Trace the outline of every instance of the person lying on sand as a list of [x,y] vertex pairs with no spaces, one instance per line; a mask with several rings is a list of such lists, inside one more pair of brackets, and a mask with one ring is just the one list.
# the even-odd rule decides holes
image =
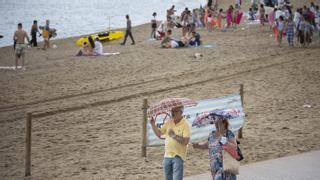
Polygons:
[[189,45],[190,41],[191,40],[186,37],[182,37],[181,40],[175,40],[173,39],[168,42],[164,43],[162,46],[162,48],[176,48],[187,47]]

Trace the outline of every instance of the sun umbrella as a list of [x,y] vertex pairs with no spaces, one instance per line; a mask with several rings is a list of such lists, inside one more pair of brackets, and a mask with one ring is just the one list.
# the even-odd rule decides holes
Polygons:
[[219,109],[208,112],[206,112],[196,117],[192,124],[192,126],[196,126],[199,127],[204,126],[209,124],[213,124],[218,121],[220,120],[227,119],[231,119],[245,115],[243,113],[243,112],[238,109],[234,109],[236,108],[232,109],[225,109],[223,110]]
[[161,114],[170,114],[170,112],[173,108],[178,107],[187,107],[196,106],[198,103],[196,101],[186,98],[166,98],[168,99],[164,99],[157,103],[153,105],[148,109],[147,113],[149,118],[155,117]]

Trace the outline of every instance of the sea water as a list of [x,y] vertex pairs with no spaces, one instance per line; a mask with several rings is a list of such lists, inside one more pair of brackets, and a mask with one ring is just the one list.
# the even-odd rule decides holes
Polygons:
[[[50,0],[0,0],[0,35],[4,35],[4,38],[0,39],[0,47],[12,45],[13,43],[13,35],[18,23],[23,23],[23,28],[30,36],[30,32],[33,20],[37,20],[39,26],[44,25],[46,19],[50,19],[50,27],[57,29],[57,37],[54,39],[60,38],[78,36],[91,33],[105,31],[111,29],[125,27],[126,23],[125,15],[129,13],[133,26],[149,22],[152,18],[152,13],[157,11],[157,20],[165,20],[166,9],[169,9],[174,4],[179,15],[186,6],[190,9],[197,8],[204,5],[207,0]],[[37,39],[42,40],[42,38]]]

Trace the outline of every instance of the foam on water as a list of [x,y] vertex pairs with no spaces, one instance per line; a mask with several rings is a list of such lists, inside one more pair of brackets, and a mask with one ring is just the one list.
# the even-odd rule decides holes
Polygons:
[[[4,38],[0,40],[0,47],[12,45],[13,39],[12,41],[13,34],[16,29],[18,23],[21,22],[24,28],[29,34],[33,20],[38,20],[38,25],[44,25],[46,19],[50,19],[50,26],[57,29],[58,38],[77,36],[107,30],[109,29],[109,19],[111,29],[125,27],[126,20],[124,19],[125,14],[129,14],[131,18],[133,25],[139,25],[150,21],[153,11],[158,13],[157,19],[161,20],[165,19],[166,9],[170,8],[174,4],[179,14],[186,6],[190,9],[200,7],[200,4],[204,5],[207,0],[121,0],[89,0],[61,0],[57,1],[39,0],[0,0],[0,34],[4,36]],[[42,38],[37,39],[42,40]]]

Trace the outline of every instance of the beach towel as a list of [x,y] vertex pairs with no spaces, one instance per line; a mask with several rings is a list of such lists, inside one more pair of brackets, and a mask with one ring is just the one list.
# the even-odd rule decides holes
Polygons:
[[[0,71],[1,69],[6,70],[16,70],[16,67],[14,66],[0,66]],[[22,69],[22,66],[17,66],[17,69]],[[24,68],[25,68],[25,67],[24,66]]]
[[190,46],[188,47],[199,48],[215,48],[218,46],[214,44],[205,44],[207,45],[194,46]]
[[208,48],[214,48],[218,47],[214,44],[208,44],[206,45],[202,45],[199,47]]

